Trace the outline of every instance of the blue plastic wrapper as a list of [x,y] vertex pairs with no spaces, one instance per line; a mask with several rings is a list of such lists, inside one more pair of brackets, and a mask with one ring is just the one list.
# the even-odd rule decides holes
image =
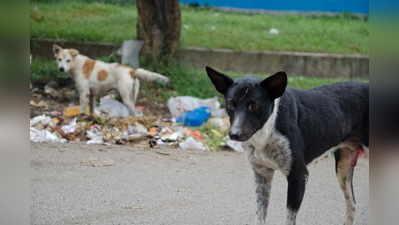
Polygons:
[[186,126],[200,126],[206,122],[209,118],[211,116],[211,112],[209,107],[202,106],[204,107],[199,107],[195,109],[192,111],[186,112],[179,116],[176,120],[177,123],[182,123]]

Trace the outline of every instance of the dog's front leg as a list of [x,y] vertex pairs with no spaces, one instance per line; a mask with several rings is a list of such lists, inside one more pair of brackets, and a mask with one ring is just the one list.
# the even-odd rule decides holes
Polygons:
[[267,209],[268,207],[271,188],[272,181],[274,173],[274,170],[266,167],[257,167],[253,169],[255,174],[256,196],[257,209],[256,212],[256,220],[255,224],[258,225],[265,225],[266,223]]
[[302,202],[305,191],[305,190],[308,174],[307,170],[305,165],[302,166],[298,168],[294,168],[290,173],[287,178],[288,182],[287,207],[287,216],[286,225],[296,225],[296,217]]
[[81,91],[80,94],[80,113],[87,113],[87,112],[89,105],[90,99],[89,101],[90,97],[90,91],[88,90],[84,90],[86,91]]

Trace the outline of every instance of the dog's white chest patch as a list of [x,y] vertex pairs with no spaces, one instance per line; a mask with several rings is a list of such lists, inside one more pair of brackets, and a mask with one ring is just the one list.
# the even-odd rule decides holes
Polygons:
[[292,153],[289,147],[289,143],[287,139],[282,135],[275,132],[268,137],[264,142],[264,144],[260,144],[256,142],[246,142],[243,147],[248,151],[249,155],[249,160],[255,167],[266,167],[281,171],[283,174],[287,175],[289,174],[292,160]]
[[247,141],[243,143],[243,147],[247,150],[250,163],[256,168],[266,167],[281,171],[283,174],[288,175],[290,171],[292,159],[292,151],[291,151],[288,139],[277,131],[275,128],[275,121],[276,121],[279,104],[279,99],[275,99],[275,107],[272,114],[268,120],[263,127],[263,128],[258,131]]

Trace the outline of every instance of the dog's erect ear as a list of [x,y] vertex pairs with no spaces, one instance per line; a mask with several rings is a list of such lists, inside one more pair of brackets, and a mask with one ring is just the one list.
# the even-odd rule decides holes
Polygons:
[[206,71],[208,75],[215,87],[218,92],[222,94],[225,94],[229,87],[233,84],[233,80],[229,77],[207,66],[206,67]]
[[59,53],[62,49],[63,48],[55,44],[53,46],[53,51],[54,55],[58,55]]
[[70,49],[69,52],[70,53],[72,57],[76,57],[79,53],[79,51],[75,49]]
[[268,77],[261,82],[261,86],[266,89],[267,93],[273,98],[273,100],[281,96],[284,92],[286,88],[287,84],[287,77],[286,73],[281,71],[282,72],[278,72],[273,75],[269,77]]

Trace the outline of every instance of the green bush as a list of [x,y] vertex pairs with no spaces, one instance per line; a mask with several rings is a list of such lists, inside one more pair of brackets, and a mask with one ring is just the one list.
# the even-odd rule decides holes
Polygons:
[[32,59],[31,70],[31,79],[32,81],[41,80],[54,80],[61,77],[67,77],[66,73],[61,73],[57,68],[56,62],[54,60],[50,60],[46,59],[33,57]]

